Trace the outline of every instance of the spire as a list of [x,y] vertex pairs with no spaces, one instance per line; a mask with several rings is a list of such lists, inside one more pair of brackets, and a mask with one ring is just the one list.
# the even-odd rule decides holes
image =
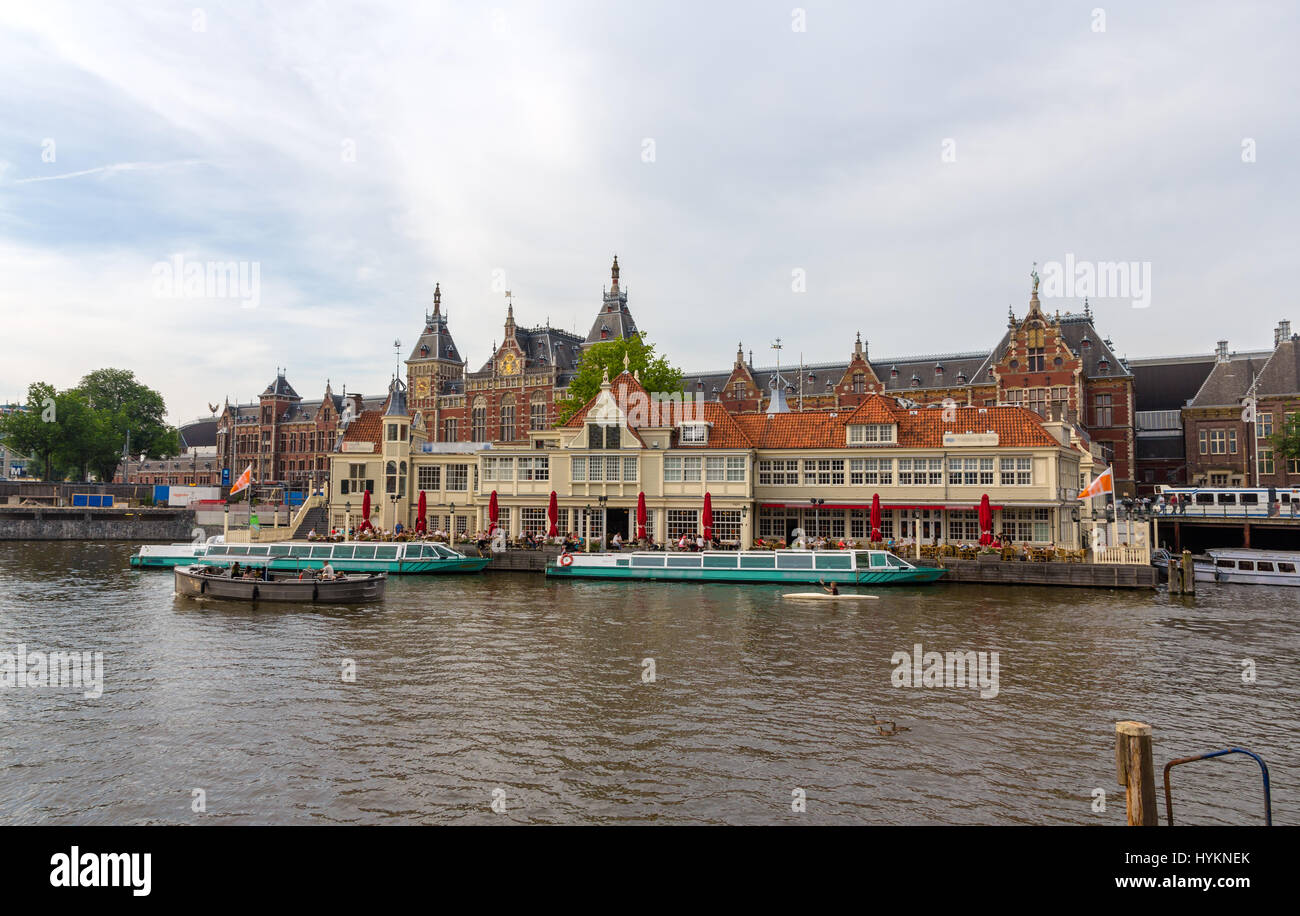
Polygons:
[[854,351],[854,355],[865,359],[863,344],[860,331],[856,335]]
[[1036,261],[1030,274],[1032,281],[1032,286],[1031,297],[1029,303],[1029,314],[1026,315],[1027,319],[1034,317],[1042,318],[1038,293],[1039,283],[1039,276],[1036,267]]
[[768,416],[779,413],[789,413],[790,409],[785,399],[784,389],[780,383],[781,379],[779,373],[773,375],[770,385],[772,390],[767,410]]
[[611,292],[617,294],[619,287],[619,277],[620,271],[616,253],[615,253],[611,270],[611,276],[612,280],[611,287]]
[[509,290],[505,292],[508,302],[507,316],[505,326],[505,334],[506,340],[514,339],[515,322],[513,314],[513,307],[512,294]]
[[625,350],[623,357],[623,362],[624,372],[629,371],[630,365],[630,358],[629,353]]
[[738,343],[738,348],[736,356],[736,366],[739,367],[744,363],[743,343]]
[[440,304],[441,298],[440,287],[440,283],[435,283],[434,302],[434,310],[433,314],[435,317],[440,316]]

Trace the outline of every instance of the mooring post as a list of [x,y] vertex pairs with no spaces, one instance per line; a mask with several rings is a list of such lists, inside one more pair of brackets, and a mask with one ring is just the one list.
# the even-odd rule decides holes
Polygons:
[[1126,788],[1127,823],[1131,826],[1154,826],[1158,823],[1154,777],[1154,768],[1151,725],[1134,721],[1121,721],[1116,724],[1116,758],[1118,783]]
[[1182,563],[1183,592],[1187,594],[1195,594],[1195,572],[1194,563],[1190,551],[1185,549],[1182,553],[1181,565]]

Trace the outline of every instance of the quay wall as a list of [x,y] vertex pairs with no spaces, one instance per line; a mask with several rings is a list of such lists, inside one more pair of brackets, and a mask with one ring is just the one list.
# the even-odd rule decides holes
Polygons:
[[20,507],[0,507],[0,540],[126,540],[165,543],[190,541],[195,524],[194,512],[183,509],[147,509],[59,508],[44,506],[24,506]]

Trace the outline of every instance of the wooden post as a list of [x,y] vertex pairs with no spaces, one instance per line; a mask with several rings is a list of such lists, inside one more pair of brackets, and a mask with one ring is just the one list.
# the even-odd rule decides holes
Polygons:
[[1116,758],[1118,783],[1126,788],[1127,823],[1131,826],[1154,826],[1158,824],[1156,800],[1151,726],[1135,721],[1121,721],[1116,724]]
[[1194,563],[1190,551],[1184,550],[1181,557],[1182,573],[1182,585],[1184,593],[1194,595],[1196,590],[1195,581],[1195,572]]

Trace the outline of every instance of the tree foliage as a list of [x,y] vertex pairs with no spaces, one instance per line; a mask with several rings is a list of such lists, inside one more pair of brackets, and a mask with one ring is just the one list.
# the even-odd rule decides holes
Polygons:
[[129,370],[103,369],[87,374],[77,387],[60,392],[46,382],[31,383],[25,408],[0,418],[0,433],[15,451],[30,455],[39,466],[43,480],[88,479],[93,474],[103,481],[111,481],[119,466],[130,430],[130,454],[163,458],[175,455],[180,448],[177,431],[165,423],[165,404],[162,395],[137,381]]
[[682,393],[683,372],[670,365],[665,357],[657,355],[655,346],[647,341],[642,334],[628,338],[599,342],[587,348],[582,355],[575,375],[568,388],[567,396],[557,402],[557,425],[563,425],[594,396],[598,393],[606,371],[611,380],[624,370],[624,356],[628,359],[627,370],[638,372],[642,384],[650,393]]
[[1273,446],[1277,455],[1280,459],[1300,459],[1300,413],[1294,413],[1287,416],[1281,428],[1272,438]]

